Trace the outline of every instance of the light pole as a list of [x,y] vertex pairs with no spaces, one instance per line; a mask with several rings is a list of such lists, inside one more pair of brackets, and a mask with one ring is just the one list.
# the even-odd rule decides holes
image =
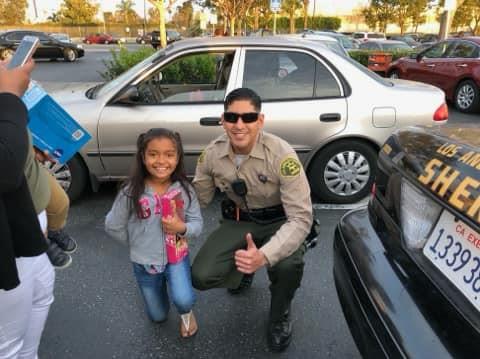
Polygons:
[[36,0],[33,0],[33,5],[36,19],[37,17],[38,19],[38,13],[36,4]]
[[144,0],[143,3],[144,7],[143,12],[144,12],[143,23],[143,35],[147,34],[146,33],[146,0]]

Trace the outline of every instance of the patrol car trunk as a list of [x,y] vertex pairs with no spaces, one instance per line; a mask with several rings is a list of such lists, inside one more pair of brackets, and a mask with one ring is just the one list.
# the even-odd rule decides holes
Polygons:
[[400,274],[410,286],[409,294],[425,305],[420,310],[435,331],[442,332],[442,328],[449,328],[448,332],[444,331],[449,343],[461,353],[466,348],[476,347],[480,338],[480,143],[480,130],[475,128],[455,128],[446,126],[439,128],[408,128],[394,133],[387,141],[380,153],[376,180],[375,193],[369,205],[369,213],[372,223],[396,265]]

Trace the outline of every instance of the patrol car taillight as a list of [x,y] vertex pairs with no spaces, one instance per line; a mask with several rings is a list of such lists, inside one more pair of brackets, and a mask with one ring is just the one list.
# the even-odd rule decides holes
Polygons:
[[444,121],[448,120],[448,107],[446,103],[443,103],[435,112],[433,116],[433,120],[436,121]]
[[435,202],[406,180],[402,178],[401,189],[401,210],[400,217],[404,240],[408,248],[417,249],[423,248],[429,234],[441,211],[441,207]]

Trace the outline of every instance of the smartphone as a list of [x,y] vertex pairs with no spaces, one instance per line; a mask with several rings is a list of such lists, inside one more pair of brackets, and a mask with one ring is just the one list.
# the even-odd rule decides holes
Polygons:
[[23,66],[32,56],[38,46],[39,42],[39,38],[34,36],[24,36],[20,44],[11,58],[9,64],[8,62],[7,68],[11,69],[19,66]]

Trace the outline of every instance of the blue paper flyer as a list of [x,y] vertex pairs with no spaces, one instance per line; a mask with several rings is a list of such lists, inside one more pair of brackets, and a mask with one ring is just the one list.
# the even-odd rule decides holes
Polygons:
[[36,83],[32,82],[22,99],[27,107],[29,116],[29,122],[28,126],[31,132],[34,146],[43,151],[48,151],[61,165],[67,161],[82,147],[91,139],[91,135],[77,123],[63,108]]

